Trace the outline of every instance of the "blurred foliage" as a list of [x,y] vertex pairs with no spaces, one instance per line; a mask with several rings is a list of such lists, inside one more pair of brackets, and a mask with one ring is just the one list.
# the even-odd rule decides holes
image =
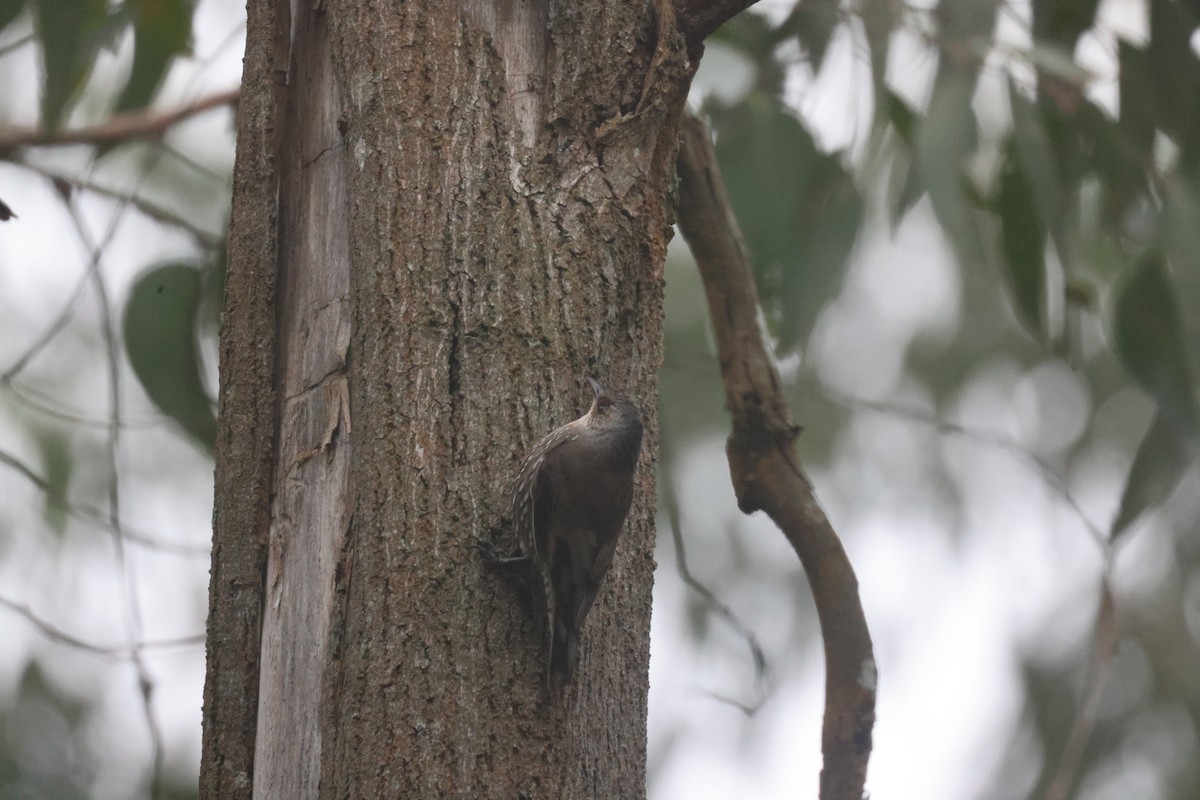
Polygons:
[[[205,569],[204,547],[183,542],[188,519],[164,536],[136,531],[137,501],[121,505],[120,499],[173,486],[165,473],[139,482],[139,471],[169,472],[177,465],[175,452],[146,453],[138,446],[159,441],[163,419],[123,391],[85,393],[116,374],[131,374],[152,404],[208,454],[215,436],[215,407],[206,384],[224,280],[223,235],[213,230],[226,215],[228,176],[207,167],[205,154],[171,150],[190,141],[173,130],[152,130],[113,147],[73,146],[65,159],[57,147],[13,147],[0,154],[6,167],[26,172],[19,227],[5,229],[17,240],[30,229],[55,230],[62,240],[44,271],[80,275],[75,294],[44,320],[7,297],[12,332],[26,317],[34,325],[12,340],[0,368],[0,410],[9,424],[0,453],[21,490],[34,484],[45,500],[41,509],[5,509],[0,521],[8,572],[23,578],[2,589],[5,621],[15,633],[4,664],[7,681],[0,698],[0,799],[112,797],[193,798],[197,791],[190,753],[180,758],[179,737],[160,731],[177,723],[150,701],[156,690],[179,686],[154,668],[131,681],[129,655],[107,656],[102,647],[123,637],[111,629],[113,613],[128,612],[121,602],[151,604],[113,547],[112,536],[122,536],[148,568],[169,548]],[[48,136],[61,129],[105,123],[110,115],[142,111],[156,102],[170,70],[192,50],[194,0],[0,0],[0,67],[11,87],[37,87],[38,125]],[[146,250],[172,253],[164,263],[116,263],[118,252],[141,254],[118,240],[147,231],[147,219],[162,228],[162,241],[146,241]],[[81,297],[114,304],[121,330],[111,332],[104,314],[98,323]],[[25,48],[36,57],[41,75],[20,74],[3,58]],[[87,608],[94,590],[115,577],[123,599]],[[135,613],[121,618],[122,630],[142,648],[156,639],[138,634]],[[20,116],[24,99],[15,88],[9,115]],[[100,360],[112,356],[128,360],[111,373]],[[185,603],[189,582],[170,603]],[[142,270],[130,286],[119,278]],[[76,616],[60,628],[55,623],[64,615]],[[96,640],[97,651],[80,645]]]
[[[896,230],[919,203],[931,208],[959,267],[965,320],[954,341],[930,346],[915,340],[908,353],[907,374],[932,392],[934,409],[951,400],[972,372],[994,357],[1029,365],[1061,358],[1087,383],[1095,409],[1135,384],[1153,399],[1159,409],[1132,448],[1132,463],[1112,521],[1097,532],[1106,562],[1123,534],[1166,502],[1196,463],[1200,442],[1200,69],[1195,42],[1200,4],[1183,0],[1145,0],[1148,40],[1128,41],[1097,24],[1098,0],[1035,0],[1027,7],[982,0],[941,0],[932,8],[872,0],[858,4],[803,0],[785,17],[741,15],[712,39],[751,63],[755,77],[738,97],[714,93],[705,99],[729,193],[752,257],[769,328],[781,359],[798,354],[806,365],[809,333],[838,292],[875,209]],[[1165,707],[1181,712],[1193,730],[1177,751],[1195,763],[1200,722],[1200,689],[1195,681],[1174,681],[1169,690],[1157,678],[1180,665],[1200,676],[1195,634],[1178,615],[1173,632],[1182,647],[1150,648],[1142,640],[1151,630],[1135,602],[1128,615],[1121,657],[1132,648],[1150,660],[1151,689],[1138,705],[1096,721],[1070,796],[1120,784],[1114,764],[1129,759],[1132,727]],[[1029,712],[1005,766],[1031,778],[1011,796],[1042,796],[1070,731],[1091,659],[1082,649],[1069,666],[1040,664],[1034,651],[1023,656]],[[816,81],[826,78],[840,36],[871,69],[855,88],[874,97],[868,132],[843,149],[822,148],[819,126],[798,109],[787,80],[797,52]],[[802,447],[810,464],[832,463],[851,410],[826,407],[806,391]],[[695,388],[666,388],[687,378],[671,371],[696,353],[682,332],[668,331],[663,403],[676,395],[695,405]],[[898,36],[919,40],[936,68],[918,82],[889,65]],[[1158,797],[1200,797],[1200,771],[1180,769],[1156,762]],[[1167,524],[1180,543],[1178,568],[1184,582],[1200,570],[1194,519]],[[1115,81],[1101,78],[1079,58],[1086,36],[1106,44]],[[932,480],[953,486],[952,469],[934,464]],[[1090,419],[1082,441],[1106,436],[1098,420]],[[1178,608],[1185,602],[1179,583],[1162,588]],[[1024,736],[1037,740],[1037,756],[1029,760]],[[1084,445],[1077,444],[1061,458],[1068,465]],[[1018,30],[1000,34],[1005,14]],[[802,366],[799,381],[814,377]]]
[[144,107],[150,103],[174,59],[190,52],[192,33],[192,6],[188,0],[131,0],[111,5],[101,0],[10,0],[0,0],[0,30],[15,21],[26,6],[34,16],[42,49],[42,126],[48,130],[56,130],[79,96],[101,51],[114,48],[127,31],[132,30],[134,43],[133,64],[114,110],[121,111]]
[[54,687],[36,664],[30,664],[25,671],[15,694],[0,701],[3,743],[0,747],[0,798],[54,798],[58,800],[81,800],[90,796],[88,788],[99,767],[86,751],[87,717],[92,710],[87,704],[69,696]]
[[[1034,339],[1077,364],[1086,359],[1069,325],[1080,313],[1102,318],[1113,336],[1113,348],[1131,375],[1157,400],[1164,412],[1145,440],[1160,442],[1163,424],[1176,445],[1168,450],[1146,446],[1129,478],[1114,533],[1167,496],[1195,460],[1200,432],[1200,122],[1200,61],[1191,45],[1198,8],[1169,0],[1148,0],[1151,39],[1145,48],[1117,39],[1120,107],[1112,114],[1089,94],[1092,75],[1072,57],[1079,40],[1095,23],[1097,0],[1034,0],[1027,43],[998,45],[992,36],[1003,6],[986,0],[942,0],[931,13],[905,7],[903,18],[868,2],[860,12],[876,101],[871,150],[863,161],[882,160],[901,183],[883,198],[894,226],[926,196],[963,269],[1002,275],[1015,316]],[[862,224],[868,175],[843,152],[823,152],[806,122],[784,102],[784,45],[797,44],[819,76],[838,19],[851,25],[845,8],[806,1],[775,27],[762,16],[741,15],[714,36],[752,61],[758,74],[752,90],[737,102],[707,102],[730,195],[750,247],[767,316],[782,355],[803,347],[819,309],[835,296]],[[899,96],[884,78],[891,32],[906,24],[922,33],[939,59],[923,111]],[[985,64],[999,64],[1007,78],[1010,126],[982,137],[974,103]]]
[[[804,344],[822,305],[837,291],[844,266],[858,237],[864,215],[864,202],[838,153],[822,153],[808,130],[778,103],[759,92],[734,107],[712,109],[713,126],[719,132],[718,152],[730,197],[748,240],[754,243],[752,254],[755,272],[769,302],[767,309],[782,348],[793,349]],[[802,279],[792,266],[806,265]]]

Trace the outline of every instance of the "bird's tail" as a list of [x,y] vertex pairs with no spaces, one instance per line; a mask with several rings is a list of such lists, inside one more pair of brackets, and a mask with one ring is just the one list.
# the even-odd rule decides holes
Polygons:
[[555,613],[551,617],[551,638],[548,663],[548,678],[551,685],[556,691],[560,691],[571,679],[577,659],[578,641],[578,634],[563,616]]

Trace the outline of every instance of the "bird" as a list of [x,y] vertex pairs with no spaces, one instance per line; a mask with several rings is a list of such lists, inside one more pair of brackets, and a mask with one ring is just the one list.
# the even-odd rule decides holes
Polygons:
[[632,397],[605,390],[594,378],[586,378],[595,395],[588,413],[546,435],[523,460],[512,490],[511,511],[518,541],[542,583],[548,640],[547,677],[552,685],[560,688],[570,681],[577,662],[580,632],[613,559],[617,541],[633,499],[635,474],[643,437],[642,414]]

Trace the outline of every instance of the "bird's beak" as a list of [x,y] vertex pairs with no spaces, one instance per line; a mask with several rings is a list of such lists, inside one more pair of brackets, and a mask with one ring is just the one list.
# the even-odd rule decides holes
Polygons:
[[590,385],[597,397],[598,397],[604,393],[603,389],[599,383],[591,377],[587,377],[586,379]]

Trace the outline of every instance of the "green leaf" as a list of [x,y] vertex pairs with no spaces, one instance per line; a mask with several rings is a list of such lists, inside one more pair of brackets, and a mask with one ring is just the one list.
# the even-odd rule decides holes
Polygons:
[[889,215],[889,223],[893,229],[897,227],[916,204],[926,193],[914,157],[898,153],[893,157],[888,178],[887,195]]
[[50,430],[36,432],[37,443],[41,452],[41,460],[43,464],[42,474],[45,480],[44,503],[44,517],[47,523],[55,532],[62,534],[67,520],[66,511],[68,507],[67,492],[74,466],[68,441],[63,436],[61,431]]
[[977,142],[976,122],[970,103],[973,92],[973,76],[955,72],[947,72],[935,88],[928,113],[918,130],[916,151],[917,162],[923,184],[930,197],[935,215],[963,263],[974,264],[984,260],[976,222],[971,215],[971,202],[965,187],[965,161],[975,150]]
[[984,59],[992,47],[992,36],[999,4],[989,0],[939,0],[935,14],[940,23],[939,41],[942,51],[934,86],[942,85],[953,72],[966,82],[972,92]]
[[211,452],[215,440],[216,426],[212,403],[203,388],[196,339],[196,317],[201,291],[201,272],[191,264],[169,264],[151,269],[142,274],[135,283],[124,312],[124,335],[126,350],[135,373],[147,394],[157,407],[183,427],[185,431]]
[[1161,221],[1165,228],[1162,237],[1166,247],[1170,264],[1175,267],[1172,277],[1178,301],[1184,334],[1183,338],[1192,375],[1200,375],[1200,190],[1195,181],[1176,175],[1167,181]]
[[892,0],[862,0],[860,15],[868,47],[873,83],[877,92],[886,85],[885,78],[890,49],[891,34],[900,22],[903,5]]
[[1134,46],[1123,39],[1118,39],[1120,130],[1131,151],[1130,155],[1149,161],[1152,156],[1152,148],[1156,127],[1156,116],[1153,81],[1149,56],[1146,50]]
[[174,58],[190,52],[192,9],[188,0],[130,0],[128,7],[132,14],[134,30],[134,59],[129,79],[117,103],[117,111],[145,107],[152,100]]
[[89,74],[100,44],[107,22],[105,0],[31,0],[37,12],[38,25],[43,47],[45,79],[42,97],[42,123],[45,130],[57,129],[67,104],[83,85]]
[[882,107],[886,115],[902,141],[911,147],[914,146],[918,124],[918,114],[906,101],[889,88],[884,87],[880,93]]
[[777,102],[758,91],[734,108],[713,110],[712,121],[717,134],[716,149],[734,210],[749,244],[756,270],[761,278],[768,264],[781,262],[792,248],[794,220],[799,217],[803,186],[808,182],[810,169],[819,155],[815,140],[794,116],[783,111]]
[[886,195],[890,224],[894,229],[926,192],[913,156],[921,117],[902,97],[885,86],[878,89],[880,115],[877,115],[877,124],[885,120],[891,125],[903,147],[898,149],[891,158]]
[[1080,36],[1093,25],[1098,5],[1098,0],[1039,0],[1032,4],[1032,27],[1035,41],[1049,42],[1059,46],[1065,52],[1073,52]]
[[1091,101],[1083,101],[1073,119],[1074,129],[1082,139],[1081,147],[1090,157],[1088,162],[1103,183],[1104,197],[1101,210],[1104,224],[1115,228],[1123,224],[1125,213],[1135,201],[1147,195],[1148,189],[1147,177],[1144,165],[1136,158],[1117,123]]
[[20,14],[25,6],[25,0],[0,0],[0,30],[2,30],[14,21]]
[[1160,408],[1139,446],[1123,492],[1118,513],[1110,529],[1110,539],[1115,540],[1145,511],[1158,506],[1167,499],[1196,459],[1198,449],[1195,437],[1180,435],[1178,428]]
[[1195,131],[1200,93],[1200,63],[1191,47],[1190,38],[1196,22],[1180,3],[1169,0],[1150,0],[1150,38],[1148,44],[1149,63],[1151,70],[1158,125],[1182,146]]
[[795,35],[802,49],[806,53],[814,74],[819,73],[829,44],[839,21],[839,3],[835,0],[806,0],[797,5],[782,25],[781,30]]
[[1127,368],[1139,383],[1158,400],[1166,421],[1174,425],[1177,434],[1200,431],[1196,387],[1183,337],[1183,329],[1178,310],[1176,295],[1161,256],[1152,253],[1144,259],[1140,267],[1120,294],[1116,311],[1116,339],[1117,349]]
[[1010,107],[1013,120],[1013,139],[1020,164],[1033,195],[1033,201],[1043,223],[1048,230],[1056,227],[1059,213],[1061,192],[1057,166],[1054,159],[1052,145],[1042,123],[1039,111],[1030,100],[1025,97],[1010,78],[1008,84]]
[[811,177],[804,189],[798,218],[793,221],[796,234],[793,247],[782,275],[784,311],[780,326],[780,347],[787,351],[803,345],[822,307],[839,291],[849,257],[857,240],[864,216],[864,202],[852,178],[845,170],[836,154],[823,154],[816,159]]
[[1036,210],[1037,203],[1031,183],[1015,155],[1016,145],[1010,142],[1009,150],[1001,176],[998,195],[995,203],[1001,226],[1001,250],[1005,272],[1018,316],[1037,338],[1046,339],[1044,314],[1046,277],[1045,251],[1046,230]]
[[1078,64],[1068,52],[1054,45],[1036,44],[1025,52],[1025,56],[1040,74],[1057,79],[1078,88],[1083,88],[1096,77],[1090,71]]
[[803,123],[760,91],[735,108],[713,109],[713,124],[717,134],[717,153],[726,181],[731,203],[745,235],[769,321],[786,348],[802,341],[819,309],[837,289],[862,219],[862,199],[837,154],[822,153]]

